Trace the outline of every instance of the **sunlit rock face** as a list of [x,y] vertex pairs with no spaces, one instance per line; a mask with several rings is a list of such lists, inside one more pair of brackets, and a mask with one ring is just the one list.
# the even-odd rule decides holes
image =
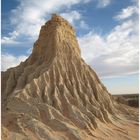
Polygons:
[[[130,107],[116,103],[103,85],[94,71],[84,61],[81,57],[81,54],[74,28],[64,19],[58,15],[53,14],[51,19],[42,26],[40,32],[39,37],[34,44],[32,53],[25,62],[21,62],[19,66],[9,69],[5,72],[2,72],[2,113],[2,139],[5,140],[48,140],[115,140],[122,139],[120,140],[137,139],[138,137],[136,125],[138,128],[138,112]],[[129,130],[130,127],[134,129]]]

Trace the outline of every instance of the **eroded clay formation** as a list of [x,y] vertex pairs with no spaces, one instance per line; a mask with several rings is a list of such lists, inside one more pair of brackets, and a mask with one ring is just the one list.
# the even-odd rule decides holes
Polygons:
[[[138,125],[138,112],[130,107],[116,103],[103,85],[94,71],[84,61],[81,57],[81,53],[76,36],[75,31],[71,25],[64,19],[58,15],[54,14],[51,19],[44,25],[41,28],[38,40],[34,44],[32,53],[27,60],[16,67],[8,69],[6,72],[2,72],[2,139],[5,140],[78,140],[115,140],[122,139],[120,140],[137,139],[138,137],[137,131]],[[131,126],[134,130],[129,130]]]

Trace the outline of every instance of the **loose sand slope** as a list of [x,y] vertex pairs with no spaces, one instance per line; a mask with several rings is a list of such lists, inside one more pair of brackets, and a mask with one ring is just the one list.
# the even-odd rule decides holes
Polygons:
[[117,104],[101,82],[94,71],[85,63],[81,57],[80,51],[73,27],[64,19],[57,15],[53,15],[51,20],[42,26],[38,40],[35,42],[33,51],[29,58],[18,66],[7,70],[6,72],[2,72],[2,139],[7,140],[81,140],[134,140],[138,139],[138,110],[126,106]]

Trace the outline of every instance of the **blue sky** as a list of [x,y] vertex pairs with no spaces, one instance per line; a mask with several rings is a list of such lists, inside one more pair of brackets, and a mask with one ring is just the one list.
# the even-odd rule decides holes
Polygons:
[[1,50],[2,54],[2,70],[18,65],[20,61],[24,61],[30,54],[32,49],[33,44],[38,37],[39,31],[41,26],[50,18],[51,14],[55,12],[58,13],[65,18],[75,27],[79,44],[82,52],[82,56],[86,62],[96,71],[102,81],[107,87],[109,91],[113,94],[138,93],[138,48],[139,44],[138,37],[138,0],[69,0],[65,1],[59,0],[39,0],[2,0],[2,46]]

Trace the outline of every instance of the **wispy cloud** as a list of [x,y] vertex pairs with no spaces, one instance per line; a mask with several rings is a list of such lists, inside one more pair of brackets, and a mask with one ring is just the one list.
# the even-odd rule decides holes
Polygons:
[[3,36],[5,37],[2,37],[1,42],[3,44],[19,44],[18,40],[17,42],[16,39],[17,35],[18,37],[18,32],[14,31],[11,33],[10,32],[8,37]]
[[77,28],[81,27],[79,28],[83,29],[89,29],[89,27],[87,23],[81,18],[83,18],[80,12],[74,10],[72,11],[61,13],[60,14],[61,16],[68,20],[71,24]]
[[74,10],[74,11],[67,12],[63,13],[60,13],[61,16],[68,20],[71,24],[75,25],[75,23],[76,21],[81,19],[82,16],[81,15],[79,12]]
[[137,6],[129,6],[129,7],[122,9],[121,12],[120,11],[118,15],[114,17],[116,20],[121,20],[129,18],[132,16],[133,16],[137,15],[139,10]]
[[80,27],[83,29],[89,29],[89,25],[83,20],[81,20],[80,23]]
[[109,4],[113,1],[111,0],[96,0],[97,2],[97,7],[99,8],[103,8],[109,5],[111,5]]

